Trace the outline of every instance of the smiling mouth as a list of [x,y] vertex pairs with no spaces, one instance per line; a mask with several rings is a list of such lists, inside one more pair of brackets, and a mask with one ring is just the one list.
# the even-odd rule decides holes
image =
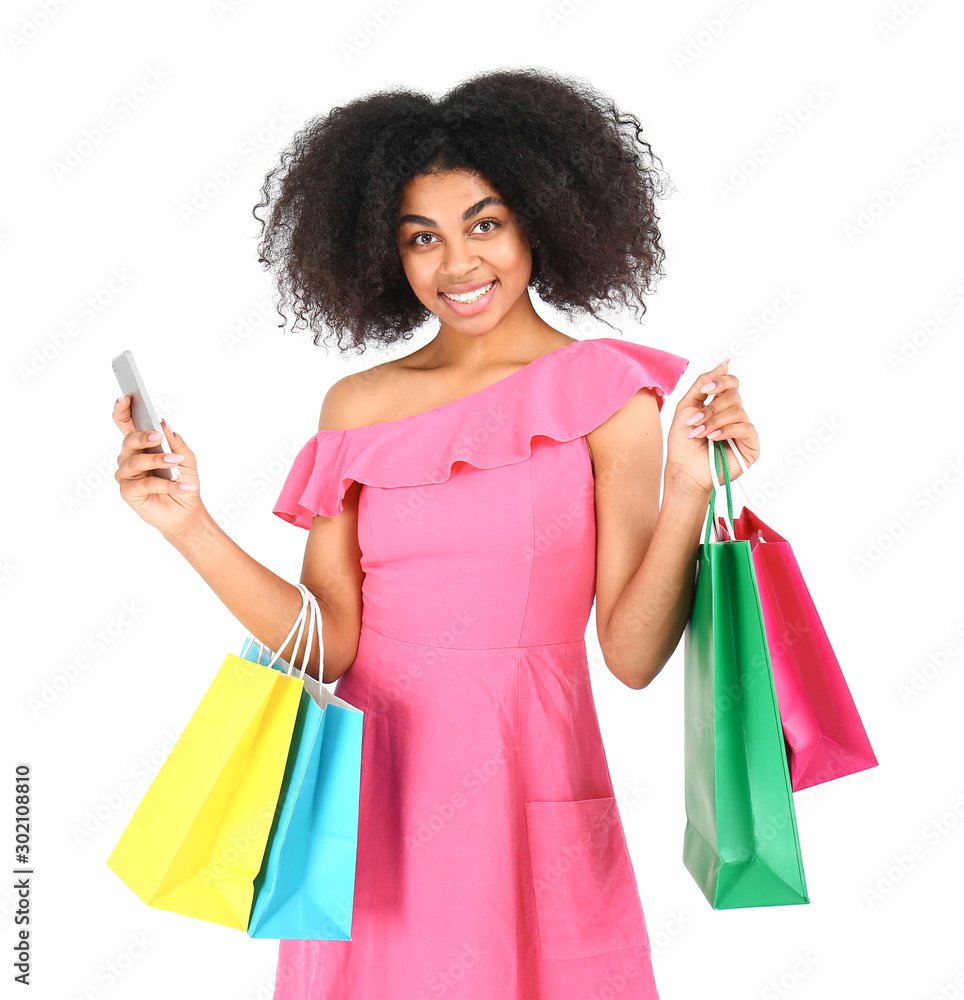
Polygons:
[[470,304],[477,301],[485,295],[495,284],[497,279],[471,292],[459,295],[440,292],[442,296],[455,302],[463,304]]

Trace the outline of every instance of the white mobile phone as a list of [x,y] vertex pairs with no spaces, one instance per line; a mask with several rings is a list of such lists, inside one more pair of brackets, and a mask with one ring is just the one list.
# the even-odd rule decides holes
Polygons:
[[[137,431],[157,431],[163,436],[157,445],[147,449],[147,453],[156,454],[172,451],[161,424],[157,417],[152,403],[131,352],[126,350],[112,360],[112,367],[121,389],[121,394],[130,394],[132,419]],[[168,468],[161,468],[150,470],[154,475],[171,480],[179,480],[179,469],[175,466]]]

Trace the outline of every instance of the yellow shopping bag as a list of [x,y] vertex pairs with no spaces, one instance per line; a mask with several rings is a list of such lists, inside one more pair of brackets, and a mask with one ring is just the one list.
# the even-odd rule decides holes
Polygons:
[[[148,905],[246,931],[253,902],[254,882],[261,867],[279,796],[304,683],[303,679],[229,653],[202,700],[138,806],[106,864]],[[280,647],[284,649],[296,627]]]

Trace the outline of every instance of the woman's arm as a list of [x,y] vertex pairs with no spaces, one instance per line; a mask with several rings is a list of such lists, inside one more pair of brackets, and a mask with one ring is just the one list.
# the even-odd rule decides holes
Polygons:
[[743,472],[729,453],[740,443],[745,465],[759,458],[759,438],[742,405],[737,380],[724,363],[698,377],[678,404],[669,433],[669,454],[664,475],[662,506],[658,496],[662,458],[662,435],[656,396],[650,389],[641,390],[617,413],[588,436],[594,463],[597,528],[597,632],[609,670],[631,688],[644,688],[659,673],[676,648],[691,612],[700,533],[712,493],[707,438],[711,433],[723,442],[732,481]]
[[642,689],[658,674],[677,647],[690,613],[700,532],[711,492],[668,474],[660,507],[659,487],[662,464],[661,426],[655,395],[649,390],[641,390],[617,413],[588,436],[594,464],[597,535],[596,604],[597,635],[608,669],[631,689]]
[[[195,516],[178,531],[162,535],[187,559],[246,630],[270,648],[277,651],[303,607],[299,588],[281,578],[237,546],[202,505]],[[318,600],[322,619],[324,656],[322,679],[328,684],[334,681],[349,669],[356,656],[360,631],[360,569],[357,575],[351,571],[352,543],[357,547],[357,508],[359,485],[354,483],[344,498],[344,510],[336,518],[316,517],[310,530],[301,580]],[[297,635],[280,651],[282,656],[300,670],[307,631],[295,651]],[[306,673],[319,679],[319,641],[314,638]]]
[[[125,436],[115,475],[125,501],[183,555],[248,631],[273,650],[284,642],[303,605],[300,591],[248,555],[220,528],[200,500],[197,459],[182,437],[164,423],[168,438],[178,455],[151,454],[147,451],[153,444],[147,432],[137,431],[131,417],[129,396],[122,396],[113,406],[115,423]],[[360,637],[363,575],[357,535],[358,504],[361,486],[354,482],[344,496],[342,512],[334,517],[315,516],[309,534],[300,581],[317,597],[322,618],[323,680],[331,683],[348,670],[355,658]],[[354,416],[358,393],[344,379],[330,389],[323,404],[319,430],[342,426]],[[308,634],[304,631],[300,643],[296,634],[279,653],[299,668]],[[181,480],[173,481],[151,475],[152,470],[167,465],[169,459],[180,464]],[[316,637],[309,652],[307,674],[319,678],[319,641]]]

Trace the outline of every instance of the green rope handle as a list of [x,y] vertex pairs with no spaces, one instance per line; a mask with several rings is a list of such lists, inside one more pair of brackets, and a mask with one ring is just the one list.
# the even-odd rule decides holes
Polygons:
[[[720,478],[720,462],[722,457],[723,471],[723,477],[725,485],[727,501],[727,506],[730,522],[734,524],[731,484],[728,468],[728,463],[722,441],[713,441],[717,477]],[[711,495],[705,534],[703,544],[709,545],[711,523],[715,517],[716,486],[714,484]]]

